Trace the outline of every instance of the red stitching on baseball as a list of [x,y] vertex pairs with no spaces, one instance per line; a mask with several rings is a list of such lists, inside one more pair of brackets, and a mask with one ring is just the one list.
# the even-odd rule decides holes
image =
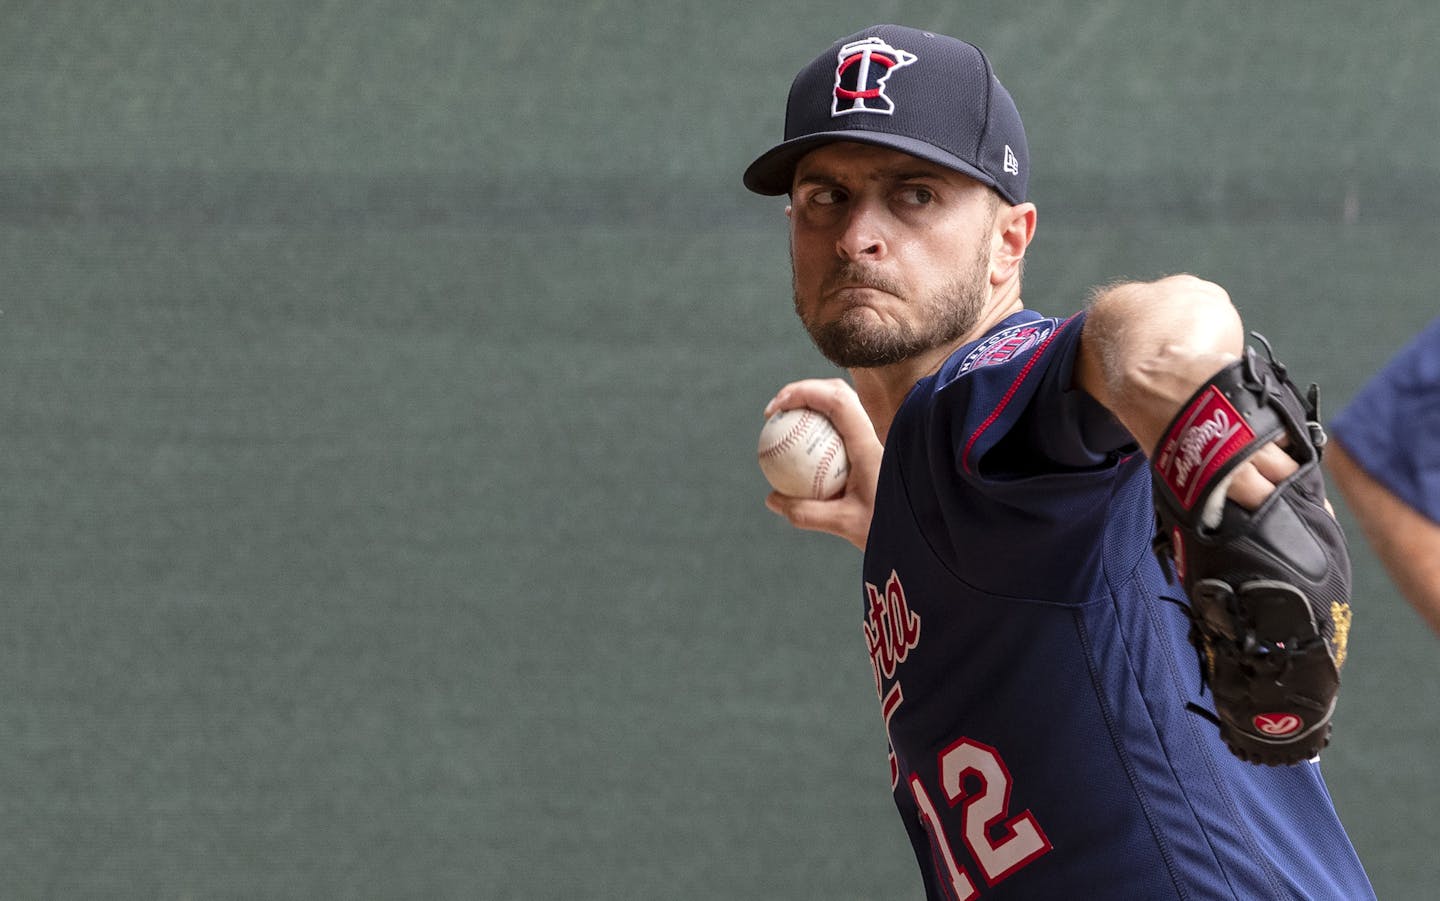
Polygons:
[[797,443],[801,441],[813,415],[812,410],[804,409],[799,419],[783,437],[773,445],[759,454],[760,458],[765,459],[778,455]]
[[838,440],[832,440],[821,457],[818,463],[812,487],[812,493],[816,499],[824,499],[822,492],[822,486],[830,466],[838,452],[840,443]]

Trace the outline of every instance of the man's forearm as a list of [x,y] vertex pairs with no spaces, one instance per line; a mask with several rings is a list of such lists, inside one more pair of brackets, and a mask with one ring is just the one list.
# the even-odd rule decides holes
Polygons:
[[1244,351],[1244,331],[1239,315],[1222,287],[1184,274],[1150,282],[1122,283],[1097,290],[1089,310],[1076,367],[1076,382],[1115,415],[1148,454],[1154,451],[1162,432],[1187,398],[1203,383]]

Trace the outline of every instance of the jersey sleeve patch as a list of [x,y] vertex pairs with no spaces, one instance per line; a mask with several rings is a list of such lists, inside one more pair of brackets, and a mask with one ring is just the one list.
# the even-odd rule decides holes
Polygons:
[[966,356],[960,366],[957,374],[962,375],[982,367],[1003,364],[1036,347],[1048,339],[1056,327],[1055,319],[1044,319],[1023,323],[1001,330],[981,341]]

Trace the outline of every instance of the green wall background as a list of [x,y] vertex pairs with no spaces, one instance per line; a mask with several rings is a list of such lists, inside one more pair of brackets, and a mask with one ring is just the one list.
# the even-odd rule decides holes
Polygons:
[[[776,6],[703,2],[133,2],[110,4],[0,0],[0,593],[0,896],[11,898],[901,899],[921,896],[912,858],[890,804],[881,721],[859,635],[856,555],[835,538],[791,531],[765,511],[752,455],[762,404],[784,380],[831,373],[791,320],[781,202],[746,195],[738,173],[779,135],[789,77],[834,38],[881,20],[961,35],[985,46],[1027,118],[1041,226],[1027,265],[1027,302],[1051,314],[1075,311],[1093,283],[1186,270],[1219,280],[1301,376],[1322,381],[1331,411],[1436,311],[1440,232],[1440,7],[1428,2],[798,2]],[[1440,895],[1437,747],[1440,649],[1356,537],[1356,627],[1326,778],[1382,899]]]

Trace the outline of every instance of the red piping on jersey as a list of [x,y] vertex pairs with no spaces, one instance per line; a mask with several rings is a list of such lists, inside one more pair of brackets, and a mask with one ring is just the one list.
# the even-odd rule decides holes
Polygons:
[[1049,344],[1076,318],[1073,314],[1058,326],[1040,345],[1022,368],[1000,401],[985,420],[968,439],[962,457],[962,466],[966,474],[971,474],[970,454],[979,437],[997,420],[1022,383],[1028,376],[1033,367],[1047,349]]

